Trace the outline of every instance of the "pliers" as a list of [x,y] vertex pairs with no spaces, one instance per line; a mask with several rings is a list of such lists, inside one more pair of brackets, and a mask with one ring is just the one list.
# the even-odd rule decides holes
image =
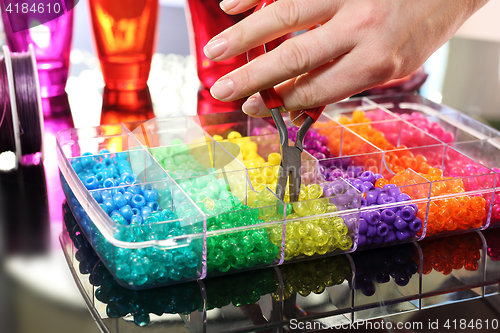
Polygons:
[[[289,146],[288,130],[281,113],[287,112],[281,99],[273,87],[260,92],[260,94],[264,101],[266,106],[270,111],[273,119],[277,127],[280,138],[281,150],[282,155],[280,171],[276,191],[277,196],[284,201],[287,181],[290,177],[289,186],[290,203],[298,201],[301,184],[301,154],[303,150],[303,141],[307,132],[311,126],[319,117],[324,110],[325,106],[300,111],[300,117],[304,120],[298,131],[294,146]],[[270,47],[269,43],[255,48],[247,52],[247,58],[248,62],[265,53]],[[259,10],[277,0],[261,0],[254,11]]]

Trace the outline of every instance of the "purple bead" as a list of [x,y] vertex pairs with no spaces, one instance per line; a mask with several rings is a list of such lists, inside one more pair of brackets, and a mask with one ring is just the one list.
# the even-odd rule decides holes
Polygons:
[[388,233],[389,232],[388,225],[386,223],[382,222],[377,226],[377,235],[381,237],[385,237]]
[[401,218],[402,217],[397,216],[393,224],[395,228],[396,228],[400,231],[407,229],[408,225],[408,223]]
[[[395,203],[396,201],[396,199],[394,197],[388,196],[380,200],[382,200],[382,204],[388,204]],[[377,201],[378,203],[378,200]]]
[[364,182],[369,182],[373,184],[374,182],[374,176],[373,172],[369,171],[365,171],[360,175],[360,179]]
[[323,193],[324,191],[324,197],[333,197],[331,196],[335,195],[333,188],[329,187],[325,188],[324,187]]
[[392,242],[396,240],[396,235],[394,231],[389,231],[387,235],[384,237],[384,241],[387,242]]
[[364,218],[360,218],[359,223],[359,233],[362,234],[366,234],[366,233],[368,229],[368,225],[365,219]]
[[377,210],[372,210],[370,211],[362,212],[361,215],[361,217],[365,219],[367,223],[371,225],[375,225],[380,222],[381,218],[381,215],[379,211]]
[[343,182],[339,180],[337,181],[332,182],[331,187],[333,189],[334,193],[338,195],[339,194],[343,194],[346,190],[347,185]]
[[395,198],[396,201],[397,199],[401,193],[399,188],[394,184],[385,184],[383,188],[384,192],[385,192],[390,196]]
[[359,190],[363,193],[365,193],[373,189],[373,187],[374,187],[372,183],[367,181],[364,181],[360,186]]
[[365,207],[368,206],[367,200],[365,198],[361,197],[360,202],[360,206],[357,208],[361,207]]
[[320,147],[319,152],[324,154],[326,157],[330,157],[330,152],[328,148],[324,145]]
[[316,159],[321,160],[326,158],[326,155],[320,152],[317,152],[312,155],[316,158]]
[[396,218],[396,214],[390,209],[383,209],[381,213],[381,221],[382,221],[388,224],[393,224]]
[[367,246],[371,245],[373,241],[372,237],[366,237],[365,247],[366,246]]
[[373,244],[381,244],[383,241],[383,237],[379,236],[374,236],[373,239]]
[[383,192],[379,194],[377,198],[377,204],[380,205],[384,204],[384,200],[389,197],[386,193]]
[[384,177],[380,174],[376,173],[375,175],[374,173],[374,179],[375,183],[378,179],[380,179]]
[[411,199],[411,198],[408,194],[404,193],[402,193],[397,197],[397,201],[399,202],[410,201]]
[[408,225],[409,229],[413,232],[418,232],[422,227],[422,221],[417,217],[416,216]]
[[407,230],[400,231],[396,231],[396,238],[399,240],[404,240],[408,239],[411,235],[410,236],[410,231],[406,229]]
[[401,213],[400,214],[403,219],[408,222],[412,221],[415,218],[416,214],[415,208],[409,205],[406,205],[401,209]]
[[347,171],[352,171],[354,175],[354,177],[360,177],[360,175],[364,172],[364,168],[359,166],[348,166]]
[[360,234],[358,238],[358,247],[361,247],[365,245],[366,243],[367,237],[365,235],[361,234]]
[[377,203],[377,200],[378,196],[381,192],[380,190],[374,189],[376,190],[372,190],[366,193],[366,198],[368,205],[372,205]]
[[366,235],[368,237],[372,237],[377,235],[377,227],[376,227],[372,225],[368,225]]
[[351,184],[358,190],[361,191],[361,187],[363,183],[360,179],[354,179]]

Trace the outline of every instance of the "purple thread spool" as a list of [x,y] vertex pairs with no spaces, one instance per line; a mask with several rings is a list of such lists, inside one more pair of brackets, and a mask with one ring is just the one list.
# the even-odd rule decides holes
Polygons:
[[41,92],[41,97],[45,98],[59,96],[65,94],[65,88],[68,75],[70,50],[71,46],[73,26],[73,11],[71,5],[78,2],[75,0],[64,1],[65,5],[71,6],[67,10],[61,6],[60,11],[64,14],[54,19],[29,29],[16,32],[16,26],[11,26],[8,15],[2,4],[2,16],[7,43],[12,52],[27,52],[29,43],[33,45],[37,62]]

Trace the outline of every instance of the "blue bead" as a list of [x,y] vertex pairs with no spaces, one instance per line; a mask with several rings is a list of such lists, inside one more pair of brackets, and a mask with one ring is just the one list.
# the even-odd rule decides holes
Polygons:
[[114,194],[113,199],[117,207],[121,207],[126,205],[127,204],[127,200],[122,193],[118,192],[119,193]]
[[115,209],[115,210],[112,211],[109,215],[110,217],[111,215],[111,217],[115,215],[120,215],[121,217],[121,215],[120,211]]
[[99,191],[103,200],[106,199],[112,199],[112,195],[110,191],[108,190],[103,190]]
[[123,173],[121,176],[121,181],[126,183],[127,184],[132,184],[135,180],[135,178],[133,174],[127,173]]
[[113,188],[110,190],[113,196],[117,193],[125,194],[123,193],[125,193],[125,189],[123,187],[119,187],[117,188]]
[[158,194],[156,190],[151,190],[149,189],[144,191],[144,199],[148,202],[157,201],[158,199]]
[[94,157],[93,159],[92,154],[87,152],[88,153],[84,153],[81,158],[81,162],[84,168],[90,167],[92,166],[94,162]]
[[106,167],[112,167],[114,166],[113,162],[114,161],[109,158],[105,158],[104,157],[103,162]]
[[115,187],[116,185],[115,180],[112,178],[108,178],[104,180],[102,184],[104,186],[102,187],[108,188]]
[[137,225],[138,225],[142,224],[143,220],[141,216],[139,215],[134,215],[131,217],[130,224]]
[[116,159],[119,161],[126,161],[128,157],[127,154],[128,153],[122,152],[117,152],[116,155]]
[[142,214],[143,219],[147,218],[152,211],[150,207],[146,206],[144,207],[143,207],[141,211],[141,216]]
[[137,215],[141,216],[142,215],[142,211],[140,209],[136,208],[132,208],[132,211],[133,215]]
[[104,174],[106,179],[109,178],[113,178],[114,171],[113,170],[108,168],[104,168],[102,171]]
[[111,198],[105,198],[107,199],[103,199],[103,203],[108,209],[108,211],[112,211],[116,209],[117,208],[114,202]]
[[85,187],[89,190],[93,190],[98,188],[99,186],[99,182],[95,176],[90,176],[86,178],[85,177],[84,183]]
[[128,187],[127,191],[132,193],[133,194],[141,194],[142,192],[140,187],[135,185]]
[[145,198],[142,195],[138,194],[134,194],[130,202],[131,206],[135,208],[141,208],[145,206],[146,204]]
[[110,155],[110,151],[108,149],[102,148],[104,149],[99,150],[99,155]]
[[80,160],[81,159],[74,159],[70,162],[72,166],[72,167],[76,173],[80,173],[83,169],[83,166]]
[[120,208],[120,211],[122,215],[126,220],[130,220],[133,215],[132,208],[131,209],[130,205],[125,205]]
[[103,199],[102,198],[100,191],[94,191],[90,192],[93,198],[99,203],[101,203]]
[[102,163],[98,162],[94,164],[93,168],[92,168],[94,173],[98,173],[102,171],[104,169],[104,165]]
[[127,191],[124,193],[123,194],[128,203],[130,203],[131,199],[133,196],[134,195],[130,192]]
[[120,182],[120,177],[119,173],[115,172],[117,173],[113,173],[112,177],[117,183],[118,185]]
[[150,202],[147,202],[147,207],[148,207],[153,211],[157,211],[159,209],[159,205],[158,202],[154,201]]
[[100,184],[101,183],[102,185],[103,180],[104,182],[105,176],[103,172],[98,172],[97,174],[96,172],[96,177]]

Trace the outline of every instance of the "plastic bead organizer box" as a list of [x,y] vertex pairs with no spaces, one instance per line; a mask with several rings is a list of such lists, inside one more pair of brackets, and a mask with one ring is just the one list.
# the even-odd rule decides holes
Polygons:
[[[241,112],[163,119],[61,131],[56,138],[62,185],[69,205],[84,234],[116,281],[129,289],[143,289],[313,258],[420,240],[425,238],[484,229],[500,225],[500,198],[497,176],[500,164],[500,132],[452,109],[429,101],[418,95],[403,94],[390,96],[352,99],[327,106],[323,114],[305,136],[301,170],[302,184],[299,201],[279,200],[274,193],[280,164],[279,137],[272,122],[248,117]],[[288,120],[291,141],[297,130]]]

